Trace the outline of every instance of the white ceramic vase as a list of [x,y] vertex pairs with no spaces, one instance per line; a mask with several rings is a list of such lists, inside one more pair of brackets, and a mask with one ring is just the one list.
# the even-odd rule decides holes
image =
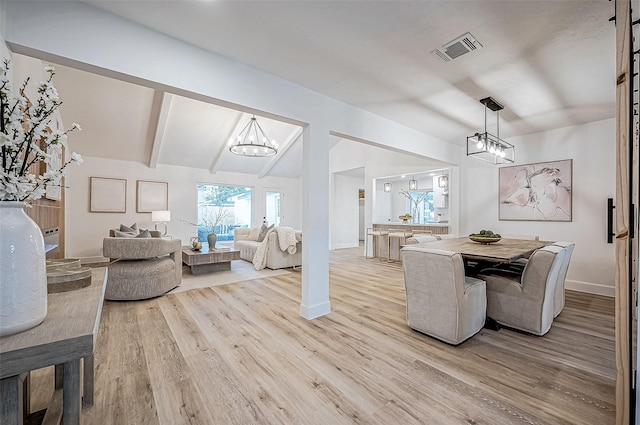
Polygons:
[[35,327],[43,321],[47,313],[47,283],[45,259],[44,239],[40,227],[24,212],[25,203],[14,201],[0,201],[0,336],[10,335]]

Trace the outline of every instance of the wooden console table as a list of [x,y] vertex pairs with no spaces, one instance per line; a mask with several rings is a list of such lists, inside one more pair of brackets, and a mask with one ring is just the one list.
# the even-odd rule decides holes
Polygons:
[[[62,413],[65,425],[75,425],[81,423],[81,393],[84,393],[84,407],[93,405],[93,355],[105,293],[107,272],[107,268],[93,268],[92,273],[92,282],[90,286],[76,290],[48,295],[48,313],[43,323],[27,331],[0,338],[0,423],[4,425],[18,425],[23,422],[21,376],[31,371],[56,364],[56,390],[52,399],[57,399],[62,391]],[[81,359],[83,359],[84,382],[81,389],[80,371]],[[47,415],[56,409],[55,405],[49,407]]]

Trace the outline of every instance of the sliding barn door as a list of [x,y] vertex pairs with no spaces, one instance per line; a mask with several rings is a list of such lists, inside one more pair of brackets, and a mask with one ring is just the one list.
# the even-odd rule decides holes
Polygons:
[[[616,32],[616,71],[617,79],[616,98],[617,110],[616,161],[616,226],[615,230],[616,242],[616,274],[615,278],[616,312],[615,322],[616,346],[616,425],[634,424],[636,420],[636,400],[634,376],[637,365],[633,339],[635,323],[636,301],[634,288],[636,272],[634,269],[638,254],[634,250],[634,237],[637,233],[637,220],[633,220],[635,215],[634,196],[637,191],[637,163],[634,159],[637,155],[637,151],[634,147],[635,140],[634,121],[634,54],[632,30],[632,2],[628,0],[616,0],[615,14]],[[639,2],[635,0],[633,4],[636,8]]]

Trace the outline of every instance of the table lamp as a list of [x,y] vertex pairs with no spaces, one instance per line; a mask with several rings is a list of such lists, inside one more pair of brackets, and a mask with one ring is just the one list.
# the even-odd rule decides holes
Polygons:
[[170,211],[152,211],[152,220],[155,224],[155,230],[159,230],[158,227],[159,223],[164,225],[164,233],[162,233],[163,236],[167,234],[167,222],[170,222]]

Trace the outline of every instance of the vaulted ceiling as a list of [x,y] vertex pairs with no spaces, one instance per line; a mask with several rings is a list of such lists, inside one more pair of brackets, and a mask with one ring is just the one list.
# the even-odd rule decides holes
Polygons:
[[[506,106],[501,114],[500,133],[505,138],[615,117],[615,47],[612,3],[606,0],[556,1],[521,0],[503,1],[422,1],[86,1],[91,5],[151,29],[265,71],[457,145],[484,126],[483,106],[477,100],[490,95]],[[300,127],[259,117],[266,132],[285,147],[275,159],[248,159],[235,157],[223,145],[251,116],[209,103],[59,66],[55,84],[64,97],[64,114],[83,124],[90,145],[85,155],[122,158],[126,156],[142,163],[182,165],[220,171],[239,171],[262,175],[300,176],[301,161]],[[446,62],[429,53],[469,31],[483,47]],[[490,131],[496,122],[489,120]]]

